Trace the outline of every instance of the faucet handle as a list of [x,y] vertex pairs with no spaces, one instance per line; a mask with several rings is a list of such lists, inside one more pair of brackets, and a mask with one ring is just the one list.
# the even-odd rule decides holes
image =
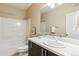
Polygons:
[[60,37],[67,37],[69,35],[67,34],[61,34]]
[[66,37],[69,35],[67,34],[62,35],[65,37]]
[[69,34],[65,34],[66,38],[68,35]]

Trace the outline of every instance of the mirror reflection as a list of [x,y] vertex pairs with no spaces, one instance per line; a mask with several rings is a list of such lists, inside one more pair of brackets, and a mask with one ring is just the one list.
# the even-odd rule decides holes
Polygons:
[[[78,24],[79,26],[78,21],[78,15],[79,17],[78,13],[79,15],[78,9],[79,11],[79,4],[77,3],[52,3],[50,4],[46,4],[41,10],[41,33],[43,34],[47,34],[52,33],[52,34],[65,36],[68,35],[70,37],[72,37],[72,35],[76,35],[73,37],[78,38],[79,32],[78,34],[79,29]],[[73,29],[70,29],[71,28],[75,28],[76,30],[74,32],[73,34]],[[69,14],[70,14],[70,16],[66,16]],[[68,20],[70,21],[67,21]],[[69,32],[68,30],[69,29]]]

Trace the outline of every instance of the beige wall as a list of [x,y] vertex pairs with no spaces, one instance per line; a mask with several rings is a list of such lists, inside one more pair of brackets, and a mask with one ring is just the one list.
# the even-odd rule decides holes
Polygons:
[[47,32],[50,32],[50,26],[54,25],[58,27],[56,31],[57,34],[60,34],[65,33],[65,28],[66,24],[65,17],[66,14],[74,11],[78,11],[79,10],[79,6],[73,6],[76,4],[63,4],[62,6],[58,7],[47,13],[43,14],[43,17],[46,21],[46,28]]
[[39,34],[40,32],[40,26],[41,16],[40,11],[44,4],[43,4],[37,3],[39,4],[32,4],[32,5],[28,10],[27,12],[28,16],[31,20],[31,24],[32,26],[31,27],[35,26],[36,28],[36,34]]
[[3,5],[0,4],[0,16],[3,17],[8,17],[20,19],[26,17],[26,11],[24,10],[19,9],[15,7]]

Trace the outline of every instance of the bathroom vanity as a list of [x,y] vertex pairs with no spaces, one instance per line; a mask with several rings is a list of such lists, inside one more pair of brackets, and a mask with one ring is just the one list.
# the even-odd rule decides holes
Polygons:
[[43,37],[39,38],[41,37],[37,37],[29,38],[29,56],[79,56],[79,40],[68,38],[63,38],[65,37],[61,38],[62,37],[58,38],[60,37],[51,38],[46,36]]
[[29,41],[29,56],[57,56],[57,54],[53,53],[42,47],[36,44],[31,41]]

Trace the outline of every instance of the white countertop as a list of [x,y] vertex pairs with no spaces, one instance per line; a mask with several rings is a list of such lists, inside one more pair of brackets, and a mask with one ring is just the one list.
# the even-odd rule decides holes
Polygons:
[[[48,50],[49,51],[54,53],[60,56],[79,56],[79,45],[77,44],[76,43],[75,45],[76,41],[74,38],[74,40],[69,39],[71,40],[68,39],[70,38],[66,38],[64,39],[60,38],[58,41],[64,45],[65,47],[58,48],[49,46],[43,43],[45,40],[46,39],[49,39],[45,37],[45,39],[42,39],[37,37],[32,37],[34,38],[29,38],[29,40],[38,45],[41,47],[42,47]],[[77,40],[77,42],[78,44],[79,40]],[[75,40],[75,43],[72,42],[74,42],[74,41]],[[43,36],[43,38],[44,38],[44,37]],[[52,38],[51,37],[51,39],[52,39]]]

